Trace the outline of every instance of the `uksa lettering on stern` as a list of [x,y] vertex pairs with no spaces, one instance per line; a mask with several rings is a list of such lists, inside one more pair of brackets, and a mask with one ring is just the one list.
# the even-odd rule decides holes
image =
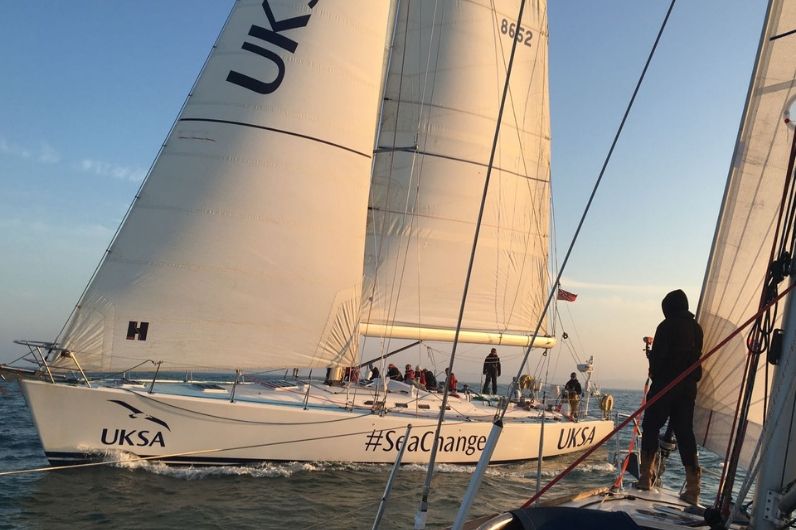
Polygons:
[[568,429],[562,429],[560,433],[557,445],[558,449],[577,448],[588,444],[590,445],[594,440],[596,432],[596,427],[571,427]]

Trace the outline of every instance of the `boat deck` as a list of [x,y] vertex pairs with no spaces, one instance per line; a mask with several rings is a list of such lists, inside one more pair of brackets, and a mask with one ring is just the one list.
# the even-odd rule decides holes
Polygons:
[[[390,380],[386,386],[378,381],[341,387],[306,381],[292,382],[267,380],[239,382],[160,380],[153,383],[142,380],[101,380],[92,382],[93,386],[126,389],[139,392],[152,390],[156,394],[223,400],[245,403],[257,403],[315,409],[382,410],[389,413],[417,417],[437,417],[442,401],[442,393],[430,392],[402,382]],[[446,416],[450,419],[477,420],[488,420],[494,416],[501,398],[497,396],[485,396],[470,392],[449,394]],[[523,403],[511,403],[505,418],[509,421],[521,421],[536,422],[543,418],[541,405],[527,401]],[[544,413],[545,421],[571,422],[567,416],[555,410],[549,410]]]

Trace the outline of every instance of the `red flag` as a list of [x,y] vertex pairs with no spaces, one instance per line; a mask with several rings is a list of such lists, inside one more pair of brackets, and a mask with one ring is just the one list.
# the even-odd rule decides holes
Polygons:
[[563,301],[572,302],[576,301],[577,296],[578,295],[559,288],[557,295],[557,299]]

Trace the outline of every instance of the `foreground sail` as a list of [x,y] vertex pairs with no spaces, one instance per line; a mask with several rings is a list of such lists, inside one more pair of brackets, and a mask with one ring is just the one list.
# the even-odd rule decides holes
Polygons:
[[[705,332],[705,351],[709,350],[757,312],[778,221],[793,132],[784,122],[784,113],[795,96],[793,60],[796,55],[796,40],[792,37],[771,39],[796,28],[796,6],[791,2],[774,2],[762,46],[734,156],[697,316]],[[748,353],[745,332],[723,347],[721,354],[706,362],[699,388],[695,418],[697,441],[718,454],[724,454],[727,450]],[[772,370],[766,370],[766,362],[760,362],[740,462],[747,467],[762,429],[766,412],[765,392],[770,388]]]

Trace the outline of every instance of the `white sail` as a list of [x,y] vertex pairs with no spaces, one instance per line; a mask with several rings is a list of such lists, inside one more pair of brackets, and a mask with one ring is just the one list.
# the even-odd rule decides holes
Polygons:
[[144,359],[166,362],[164,367],[226,368],[307,367],[350,362],[356,352],[369,180],[387,34],[389,2],[368,0],[239,0],[128,216],[59,341],[88,369],[121,369]]
[[464,2],[402,2],[398,14],[374,167],[366,248],[366,302],[363,317],[365,334],[411,338],[452,339],[457,319],[513,38],[519,40],[503,117],[462,327],[465,341],[524,345],[544,306],[547,285],[550,149],[547,53],[547,15],[545,2],[528,1],[520,28],[515,27],[520,0],[475,0]]
[[[796,2],[773,1],[765,30],[730,173],[704,286],[698,318],[705,332],[704,352],[711,349],[757,311],[774,235],[793,133],[784,120],[784,113],[796,94],[794,83],[796,48],[796,35],[782,36],[796,28]],[[737,336],[705,364],[695,412],[695,429],[698,443],[720,454],[726,451],[743,376],[747,352],[744,333]],[[747,466],[760,432],[764,417],[765,359],[760,361],[746,436],[740,463]]]

